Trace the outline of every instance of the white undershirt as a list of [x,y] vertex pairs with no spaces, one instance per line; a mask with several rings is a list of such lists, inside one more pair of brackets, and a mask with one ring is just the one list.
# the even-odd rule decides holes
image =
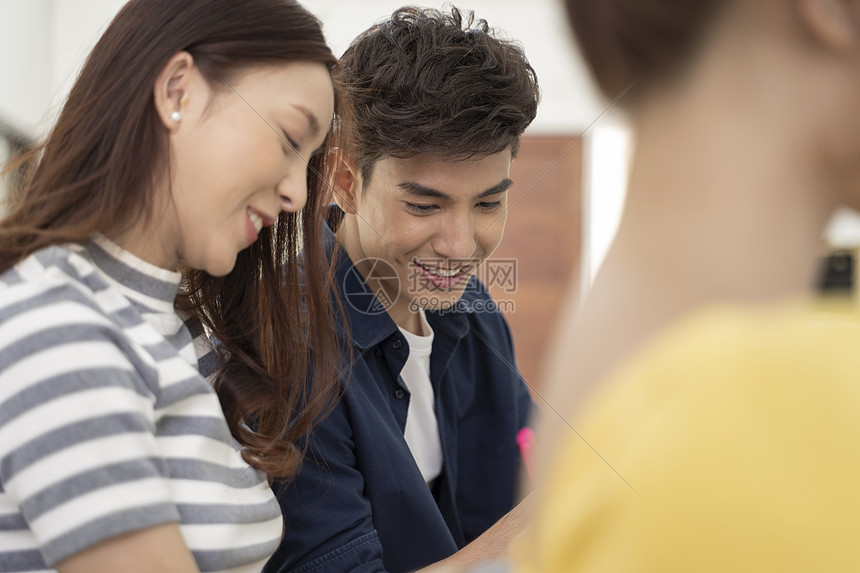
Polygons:
[[430,380],[430,358],[434,334],[422,309],[420,314],[423,336],[416,335],[400,327],[409,347],[409,355],[400,375],[411,394],[408,409],[404,435],[405,439],[425,481],[429,484],[441,473],[443,459],[435,408],[435,396]]

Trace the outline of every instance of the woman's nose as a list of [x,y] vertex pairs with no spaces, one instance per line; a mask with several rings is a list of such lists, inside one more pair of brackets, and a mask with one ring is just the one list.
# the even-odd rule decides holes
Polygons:
[[300,172],[292,175],[282,180],[279,185],[277,191],[279,196],[281,211],[294,212],[298,212],[303,208],[307,200],[307,175],[305,169]]

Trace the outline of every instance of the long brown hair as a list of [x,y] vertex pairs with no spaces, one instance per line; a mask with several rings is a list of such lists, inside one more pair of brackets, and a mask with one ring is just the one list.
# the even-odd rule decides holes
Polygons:
[[[118,13],[88,57],[45,144],[16,163],[24,167],[25,181],[8,199],[9,214],[0,223],[0,273],[32,253],[50,245],[82,241],[95,232],[122,229],[152,214],[156,182],[169,171],[168,136],[156,113],[152,92],[157,75],[175,53],[186,50],[214,90],[223,89],[226,81],[250,66],[298,61],[320,62],[332,69],[336,61],[324,39],[319,21],[293,0],[132,0]],[[281,215],[273,228],[264,230],[255,244],[240,253],[231,274],[217,278],[186,268],[176,307],[196,315],[218,340],[223,362],[214,384],[233,435],[245,446],[245,459],[273,476],[293,476],[302,457],[294,443],[304,435],[336,394],[336,371],[339,361],[330,295],[330,273],[320,246],[321,199],[314,173],[309,173],[309,200],[301,213]]]

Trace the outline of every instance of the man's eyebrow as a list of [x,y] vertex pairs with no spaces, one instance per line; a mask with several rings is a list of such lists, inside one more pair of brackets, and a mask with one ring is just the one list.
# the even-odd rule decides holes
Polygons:
[[438,198],[449,201],[452,200],[450,196],[438,190],[415,182],[406,181],[397,184],[397,186],[412,195],[423,197],[427,197]]
[[320,128],[320,123],[317,117],[309,110],[302,105],[294,104],[293,106],[305,115],[308,120],[311,132],[309,136],[313,137],[319,134]]
[[[419,183],[408,181],[404,181],[396,185],[411,195],[423,197],[434,198],[450,201],[451,197],[447,194],[434,188],[423,185]],[[507,191],[514,184],[511,179],[507,178],[499,183],[479,194],[475,199],[480,199]]]
[[484,198],[492,195],[499,194],[505,192],[512,186],[514,182],[510,178],[506,178],[498,184],[486,190],[476,197],[476,199]]

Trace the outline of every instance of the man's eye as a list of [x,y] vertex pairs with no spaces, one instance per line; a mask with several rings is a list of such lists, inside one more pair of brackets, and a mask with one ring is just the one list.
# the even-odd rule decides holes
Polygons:
[[408,202],[404,202],[405,206],[410,210],[416,213],[421,214],[427,214],[431,212],[436,209],[436,205],[428,205],[416,204]]
[[486,211],[492,211],[498,209],[501,205],[501,201],[497,201],[495,202],[481,202],[476,205],[479,209]]

